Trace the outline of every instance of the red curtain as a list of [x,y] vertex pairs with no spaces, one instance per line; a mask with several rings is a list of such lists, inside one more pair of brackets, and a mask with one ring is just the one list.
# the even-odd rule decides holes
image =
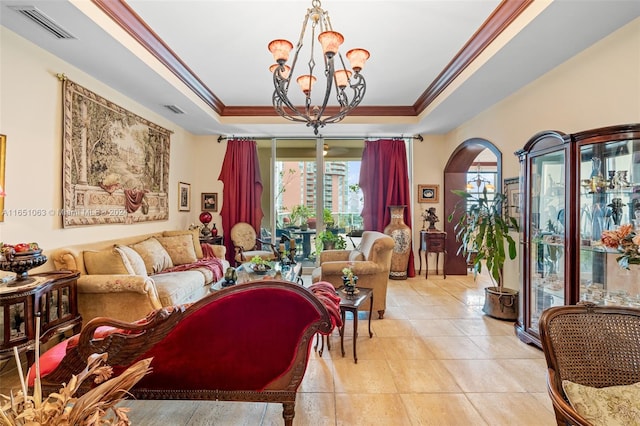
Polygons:
[[[390,222],[391,217],[389,205],[406,205],[404,212],[404,221],[411,229],[412,225],[410,206],[410,189],[408,175],[408,168],[405,141],[401,140],[386,140],[366,141],[360,171],[359,184],[363,192],[364,200],[364,206],[362,212],[365,230],[372,230],[382,232]],[[408,277],[415,277],[415,269],[413,251],[411,248],[407,273]]]
[[221,171],[218,179],[224,184],[221,214],[224,233],[224,243],[227,249],[226,258],[233,264],[234,251],[229,232],[235,223],[244,222],[251,224],[259,237],[263,211],[261,205],[261,198],[263,190],[259,165],[256,141],[250,140],[243,140],[229,139]]

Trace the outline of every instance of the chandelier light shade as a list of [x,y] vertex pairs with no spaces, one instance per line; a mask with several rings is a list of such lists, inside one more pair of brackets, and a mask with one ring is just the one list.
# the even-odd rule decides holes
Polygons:
[[[274,108],[279,115],[291,121],[306,123],[307,127],[312,127],[316,136],[320,128],[329,123],[339,122],[361,103],[366,90],[366,81],[360,73],[370,55],[367,50],[359,48],[349,50],[346,55],[351,67],[351,71],[347,69],[339,49],[344,41],[343,35],[333,30],[327,11],[322,10],[320,0],[313,0],[311,8],[307,9],[299,39],[295,49],[292,43],[283,39],[277,39],[270,42],[268,47],[276,63],[270,66],[275,88],[272,99]],[[304,106],[295,106],[288,94],[292,76],[296,74],[296,66],[304,44],[305,36],[308,27],[310,27],[310,54],[307,66],[301,65],[304,70],[295,79],[304,96],[305,102]],[[338,109],[334,115],[324,115],[334,88]],[[314,94],[314,83],[323,76],[326,80],[324,93]],[[314,53],[321,50],[316,47],[316,34],[323,55],[316,63]],[[316,64],[324,64],[324,69],[319,72],[315,70]],[[295,50],[290,65],[284,65],[289,61],[291,50]]]
[[475,190],[479,190],[483,183],[488,192],[492,192],[495,190],[495,186],[491,182],[490,180],[480,175],[480,168],[478,165],[476,177],[468,181],[466,185],[467,190],[471,191]]

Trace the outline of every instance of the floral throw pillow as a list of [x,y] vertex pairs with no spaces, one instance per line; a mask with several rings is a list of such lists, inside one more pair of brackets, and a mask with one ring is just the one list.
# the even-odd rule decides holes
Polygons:
[[197,261],[197,257],[194,248],[193,240],[191,235],[178,235],[174,236],[158,237],[156,238],[169,254],[174,265],[179,265],[192,263]]
[[595,426],[621,426],[640,425],[640,382],[630,385],[595,388],[563,380],[563,389],[572,407],[582,416]]
[[149,275],[161,272],[163,270],[174,266],[170,257],[166,250],[157,239],[153,237],[129,246],[133,249],[141,256],[144,262],[147,272]]

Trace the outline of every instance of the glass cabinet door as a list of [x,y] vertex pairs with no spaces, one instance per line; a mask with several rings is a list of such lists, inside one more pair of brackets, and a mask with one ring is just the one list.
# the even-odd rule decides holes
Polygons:
[[[602,236],[609,233],[615,238],[626,235],[630,241],[633,234],[640,235],[640,178],[640,147],[638,141],[623,140],[604,143],[582,145],[579,150],[580,162],[580,208],[579,217],[580,249],[579,253],[580,273],[579,299],[612,306],[640,306],[640,265],[629,264],[629,270],[625,268],[622,246],[608,247],[602,243]],[[636,250],[635,257],[640,257]]]
[[565,249],[565,161],[566,157],[565,150],[560,150],[531,158],[531,204],[530,215],[527,225],[529,229],[527,234],[531,236],[529,264],[531,289],[530,296],[530,328],[537,332],[539,318],[543,310],[549,307],[564,305],[565,291],[564,285],[565,265],[564,261]]

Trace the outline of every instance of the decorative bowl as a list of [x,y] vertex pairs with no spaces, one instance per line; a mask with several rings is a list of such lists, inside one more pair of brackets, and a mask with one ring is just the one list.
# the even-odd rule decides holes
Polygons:
[[33,282],[35,279],[28,277],[28,272],[29,270],[42,265],[46,263],[47,257],[41,254],[42,250],[40,249],[29,252],[14,253],[12,257],[6,260],[0,261],[0,270],[12,272],[16,273],[16,280],[7,285],[9,286],[21,286]]
[[252,267],[251,268],[254,273],[258,275],[265,275],[270,271],[271,267],[268,265],[263,265],[263,266],[259,268],[259,265],[252,265]]

